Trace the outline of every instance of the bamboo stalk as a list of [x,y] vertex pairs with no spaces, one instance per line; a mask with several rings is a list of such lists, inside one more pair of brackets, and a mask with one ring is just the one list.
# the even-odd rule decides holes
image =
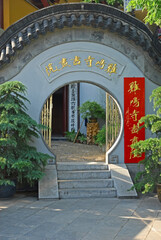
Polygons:
[[[49,105],[48,107],[49,103],[49,99],[47,99],[46,106],[46,111],[47,109],[46,114],[46,122],[48,128],[49,126]],[[46,134],[46,141],[49,146],[49,129],[47,129]]]
[[[43,106],[41,117],[41,123],[43,126],[44,122],[44,108]],[[42,134],[44,138],[44,129],[42,129]]]
[[[44,124],[46,127],[46,104],[45,102],[44,109]],[[44,129],[44,139],[46,143],[46,129]]]
[[108,132],[109,128],[109,95],[110,94],[106,93],[106,152],[109,148],[109,142],[108,144],[109,140],[109,136]]
[[49,117],[50,115],[49,126],[49,147],[51,147],[51,140],[52,126],[52,94],[50,97],[50,113]]
[[114,101],[111,97],[112,105],[112,145],[114,142]]
[[117,107],[115,102],[115,141],[117,137]]
[[112,103],[111,99],[112,100],[110,95],[110,124],[109,122],[110,130],[110,148],[112,144],[112,125],[111,127],[112,119],[112,113],[111,115],[112,109],[111,111],[112,107],[112,105],[111,107]]

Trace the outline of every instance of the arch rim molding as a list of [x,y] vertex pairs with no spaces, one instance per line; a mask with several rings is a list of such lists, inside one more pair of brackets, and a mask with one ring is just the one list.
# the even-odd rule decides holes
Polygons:
[[[119,36],[135,44],[136,48],[141,47],[144,54],[148,56],[149,64],[147,60],[146,63],[149,67],[153,62],[153,67],[160,76],[161,72],[161,44],[156,42],[152,33],[142,22],[127,14],[119,10],[112,7],[100,4],[80,3],[75,3],[73,4],[65,4],[57,5],[42,9],[30,14],[9,27],[0,37],[0,70],[5,68],[9,63],[13,63],[18,53],[23,52],[27,47],[35,41],[31,41],[31,40],[40,38],[51,32],[51,34],[54,30],[65,29],[71,29],[83,27],[84,31],[89,28],[91,28],[96,31],[107,31],[111,34],[115,34],[118,38]],[[144,75],[157,84],[161,86],[161,80],[158,78],[153,78],[150,74],[145,72]],[[0,83],[9,80],[2,77],[0,77]],[[27,60],[28,62],[36,56],[36,55]],[[95,42],[99,42],[96,39]]]

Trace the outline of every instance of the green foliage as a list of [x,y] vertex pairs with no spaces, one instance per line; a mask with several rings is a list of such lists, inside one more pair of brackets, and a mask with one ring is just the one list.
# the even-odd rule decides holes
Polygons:
[[160,117],[161,115],[161,87],[156,88],[158,89],[154,89],[150,97],[150,101],[153,101],[153,106],[154,110],[157,110],[156,115]]
[[27,108],[25,102],[29,103],[28,99],[24,96],[26,93],[26,87],[20,82],[15,81],[13,82],[8,82],[0,85],[0,185],[7,184],[14,185],[13,179],[19,182],[23,182],[24,180],[31,185],[37,180],[43,176],[43,171],[48,159],[51,158],[49,155],[37,152],[36,148],[31,146],[32,138],[33,137],[39,138],[39,131],[43,126],[39,124],[30,117],[26,112]]
[[78,141],[79,139],[80,143],[87,143],[87,138],[84,134],[80,134],[82,135],[78,136]]
[[76,134],[75,130],[70,131],[72,132],[69,131],[65,132],[65,136],[69,141],[73,142],[76,136]]
[[10,180],[6,180],[2,179],[4,180],[0,180],[0,186],[3,185],[8,186],[6,185],[15,186],[15,182]]
[[145,18],[145,22],[151,24],[155,23],[157,25],[161,27],[161,1],[159,0],[154,0],[156,1],[150,0],[131,0],[128,6],[128,10],[129,12],[131,8],[135,9],[137,7],[142,8],[142,10],[147,10],[147,16]]
[[102,3],[107,4],[113,6],[113,5],[116,6],[120,5],[121,7],[123,5],[123,1],[121,0],[84,0],[84,2],[88,2],[91,3],[89,2]]
[[132,189],[135,187],[137,191],[142,191],[142,193],[150,192],[154,190],[157,183],[161,183],[161,87],[158,88],[154,90],[153,90],[152,94],[150,97],[150,101],[153,101],[153,106],[154,110],[157,110],[155,114],[150,114],[146,116],[141,118],[139,122],[145,124],[142,126],[148,129],[155,135],[154,138],[150,138],[145,140],[143,140],[131,145],[133,152],[134,156],[137,156],[143,154],[141,153],[145,153],[145,159],[139,163],[143,164],[145,168],[145,170],[140,172],[136,175],[135,182],[135,183]]
[[106,145],[106,126],[104,125],[100,131],[99,129],[99,131],[95,138],[95,143],[99,145],[100,146],[104,145],[105,143]]
[[[72,132],[69,131],[65,132],[65,135],[66,137],[69,141],[74,142],[77,132],[76,134],[75,130],[70,131]],[[87,139],[85,135],[79,132],[77,139],[78,141],[79,139],[80,143],[86,143]]]
[[105,119],[105,109],[102,109],[104,108],[100,106],[97,102],[93,101],[94,102],[87,101],[83,103],[79,108],[80,113],[82,114],[81,116],[83,119],[88,118],[86,119],[95,118],[100,118]]

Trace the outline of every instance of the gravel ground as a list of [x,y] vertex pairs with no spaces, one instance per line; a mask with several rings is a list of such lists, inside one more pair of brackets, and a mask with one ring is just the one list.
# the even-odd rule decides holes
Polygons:
[[52,141],[52,151],[56,156],[56,161],[64,162],[69,161],[79,161],[84,162],[82,161],[88,162],[92,161],[103,162],[105,161],[105,154],[101,149],[99,146],[94,145],[90,145],[78,143],[75,143],[63,140]]

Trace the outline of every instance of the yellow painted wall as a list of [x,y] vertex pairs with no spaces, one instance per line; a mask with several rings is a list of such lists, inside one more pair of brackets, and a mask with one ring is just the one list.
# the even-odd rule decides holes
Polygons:
[[[4,16],[3,14],[4,29],[8,28],[9,26],[18,20],[31,13],[37,10],[37,8],[36,8],[24,0],[3,0],[3,8]],[[67,3],[66,2],[65,0],[60,0],[61,1],[57,4]],[[80,2],[80,0],[71,0],[67,2]]]
[[25,1],[23,0],[3,0],[3,15],[4,29],[5,29],[18,20],[22,18],[30,13],[35,11],[37,10],[36,8]]

